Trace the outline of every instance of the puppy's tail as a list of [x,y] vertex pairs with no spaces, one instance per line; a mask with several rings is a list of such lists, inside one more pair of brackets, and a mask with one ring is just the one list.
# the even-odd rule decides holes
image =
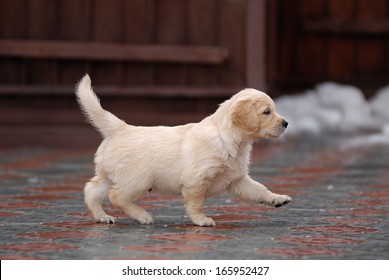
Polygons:
[[75,90],[78,102],[89,123],[90,123],[102,134],[105,139],[115,133],[119,128],[125,124],[125,122],[121,120],[111,113],[103,109],[101,106],[99,99],[93,91],[91,84],[91,80],[88,74],[86,74],[77,85]]

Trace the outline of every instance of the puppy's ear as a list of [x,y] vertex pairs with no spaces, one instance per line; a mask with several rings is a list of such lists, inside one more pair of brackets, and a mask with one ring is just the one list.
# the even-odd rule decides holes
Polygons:
[[239,127],[244,130],[251,132],[255,132],[259,131],[260,126],[259,125],[259,119],[258,115],[256,111],[256,105],[254,101],[250,99],[245,99],[237,102],[232,106],[231,111],[231,120],[233,124]]

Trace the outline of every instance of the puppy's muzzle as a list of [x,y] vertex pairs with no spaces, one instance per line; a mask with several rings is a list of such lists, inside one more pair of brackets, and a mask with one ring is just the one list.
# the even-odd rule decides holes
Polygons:
[[282,123],[283,127],[286,129],[289,123],[284,119],[283,118]]

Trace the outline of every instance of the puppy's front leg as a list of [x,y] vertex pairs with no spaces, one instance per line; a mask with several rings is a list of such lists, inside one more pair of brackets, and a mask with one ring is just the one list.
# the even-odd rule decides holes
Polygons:
[[280,207],[287,204],[292,200],[289,196],[285,195],[281,195],[273,193],[270,191],[263,185],[253,180],[248,176],[246,176],[235,182],[229,186],[228,191],[233,195],[242,198],[242,199],[275,207]]
[[216,225],[212,218],[207,217],[203,212],[204,203],[205,197],[205,190],[200,188],[188,187],[183,187],[182,193],[184,200],[186,211],[188,215],[194,224],[200,226],[214,226]]

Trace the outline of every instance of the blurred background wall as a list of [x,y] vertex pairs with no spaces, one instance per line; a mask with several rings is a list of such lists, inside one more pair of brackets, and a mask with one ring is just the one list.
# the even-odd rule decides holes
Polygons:
[[356,85],[362,89],[367,97],[389,82],[389,0],[122,0],[0,0],[0,147],[24,146],[92,147],[100,141],[99,135],[85,123],[74,99],[74,84],[86,73],[90,74],[96,91],[101,98],[103,106],[131,124],[142,125],[175,125],[199,120],[213,112],[219,103],[244,87],[253,87],[268,92],[272,97],[298,92],[326,80]]

